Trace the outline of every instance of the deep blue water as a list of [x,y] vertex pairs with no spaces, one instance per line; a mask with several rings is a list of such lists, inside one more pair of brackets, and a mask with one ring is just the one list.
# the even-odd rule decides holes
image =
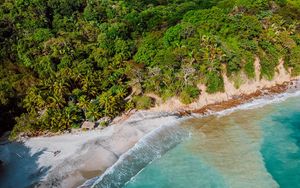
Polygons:
[[294,188],[300,188],[300,97],[292,98],[280,103],[271,104],[264,107],[250,110],[242,110],[220,117],[213,116],[199,119],[192,119],[184,122],[182,126],[191,132],[191,136],[183,142],[165,154],[148,165],[127,183],[123,188],[195,188],[254,187],[259,187],[266,188],[271,187]]

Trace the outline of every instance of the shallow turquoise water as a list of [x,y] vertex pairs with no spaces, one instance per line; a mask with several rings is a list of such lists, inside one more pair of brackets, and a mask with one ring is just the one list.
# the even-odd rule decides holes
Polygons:
[[295,99],[293,100],[289,100],[281,105],[276,105],[276,111],[260,122],[266,126],[263,126],[264,130],[264,140],[261,151],[264,157],[266,167],[280,187],[300,187],[300,121],[300,100]]
[[295,98],[291,98],[281,103],[268,105],[264,107],[250,110],[241,110],[225,116],[219,117],[210,117],[199,119],[194,119],[186,121],[182,126],[191,131],[191,137],[148,165],[127,183],[123,188],[200,188],[249,187],[259,187],[266,188],[270,187],[295,188],[300,187],[300,97]]

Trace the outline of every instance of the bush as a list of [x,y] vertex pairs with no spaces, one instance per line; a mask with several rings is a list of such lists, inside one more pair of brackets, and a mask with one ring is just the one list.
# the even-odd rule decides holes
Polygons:
[[234,32],[237,32],[239,37],[242,38],[246,39],[250,39],[250,40],[256,37],[258,37],[262,30],[262,26],[257,17],[253,16],[242,16],[241,19],[237,19],[235,24],[236,28],[235,26],[236,31]]
[[254,62],[252,61],[248,61],[245,65],[244,70],[246,74],[248,77],[248,78],[252,79],[255,78],[255,71]]
[[300,47],[299,47],[292,49],[291,53],[288,60],[287,60],[286,64],[290,67],[292,67],[292,75],[299,75],[300,73]]
[[221,74],[217,72],[211,72],[207,74],[206,82],[207,90],[208,93],[215,93],[219,91],[224,91],[224,82]]
[[242,62],[240,58],[239,57],[235,57],[230,60],[229,61],[226,67],[227,69],[227,75],[233,75],[231,74],[236,73],[240,71],[241,69],[241,64]]
[[255,78],[255,73],[254,60],[255,62],[254,56],[253,54],[245,52],[244,55],[243,61],[245,61],[244,70],[245,74],[247,75],[249,79],[251,79]]
[[147,109],[148,109],[154,105],[154,101],[151,97],[145,96],[137,96],[133,97],[133,102],[135,103],[135,107],[140,110]]
[[276,64],[274,62],[270,61],[267,59],[263,58],[263,60],[262,58],[260,62],[261,68],[261,76],[269,80],[272,80],[273,78],[274,77]]
[[199,89],[197,87],[191,86],[186,86],[182,91],[180,94],[180,101],[185,104],[189,104],[193,102],[196,98],[197,99],[200,93]]
[[163,101],[165,101],[169,99],[175,95],[176,93],[172,90],[168,88],[166,90],[165,88],[162,92],[161,97]]

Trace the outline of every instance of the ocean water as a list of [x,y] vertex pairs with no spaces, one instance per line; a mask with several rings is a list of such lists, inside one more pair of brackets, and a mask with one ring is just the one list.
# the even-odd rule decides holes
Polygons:
[[236,111],[203,118],[192,118],[183,122],[180,126],[190,133],[190,136],[161,156],[154,159],[151,163],[147,165],[121,187],[126,188],[224,188],[228,187],[233,188],[270,188],[274,187],[289,188],[300,188],[300,97],[298,96],[260,107],[250,109],[242,108]]

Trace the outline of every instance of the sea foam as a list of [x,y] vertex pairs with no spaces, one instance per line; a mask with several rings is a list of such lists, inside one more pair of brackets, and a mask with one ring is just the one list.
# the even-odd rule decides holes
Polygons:
[[141,171],[147,164],[163,155],[166,152],[174,147],[179,143],[189,136],[188,132],[176,124],[167,124],[165,125],[163,121],[161,126],[145,136],[128,151],[120,157],[118,161],[112,166],[108,169],[100,177],[89,180],[79,187],[108,188],[121,187],[133,177]]

